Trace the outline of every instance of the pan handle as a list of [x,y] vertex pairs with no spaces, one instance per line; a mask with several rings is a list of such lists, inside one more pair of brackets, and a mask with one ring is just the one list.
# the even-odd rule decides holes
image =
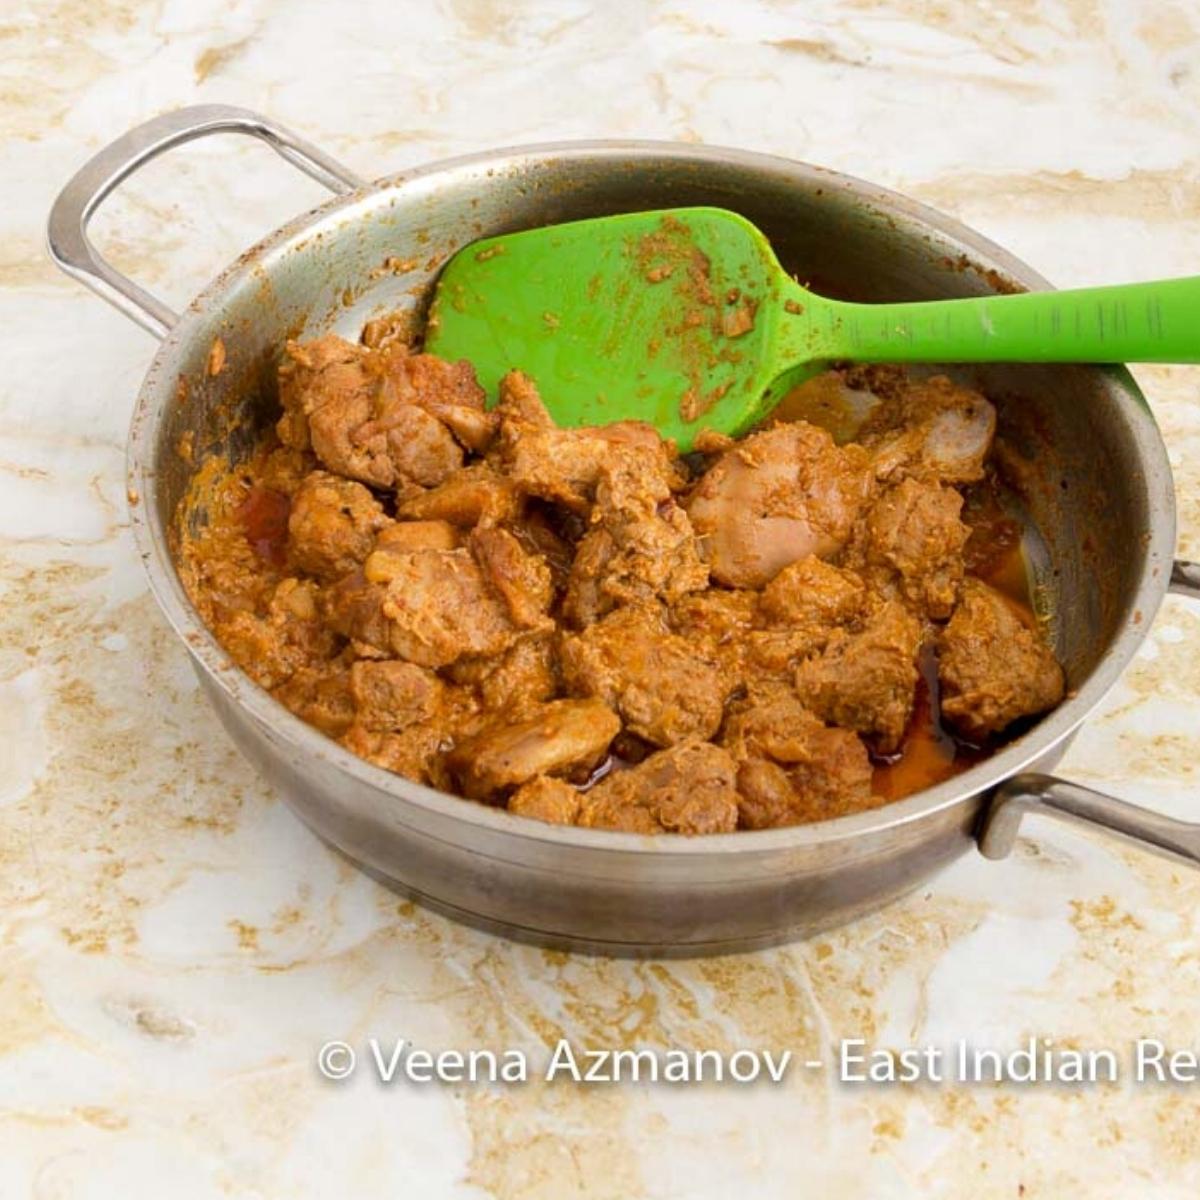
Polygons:
[[368,183],[314,146],[264,116],[240,108],[223,105],[199,105],[163,114],[125,133],[90,159],[71,179],[57,197],[50,214],[47,231],[49,253],[58,266],[161,340],[177,320],[177,313],[115,269],[96,251],[87,234],[88,223],[103,200],[126,178],[157,155],[189,141],[219,133],[238,133],[261,139],[293,165],[334,192],[344,195],[365,187]]
[[1192,562],[1185,560],[1175,560],[1168,588],[1169,591],[1195,600],[1200,600],[1200,562]]
[[[1029,773],[1013,777],[995,790],[978,834],[979,849],[987,858],[1002,859],[1012,852],[1024,814],[1033,812],[1104,829],[1137,843],[1142,847],[1200,867],[1200,824],[1182,821],[1119,800],[1089,788],[1049,775]],[[1200,564],[1179,560],[1174,563],[1169,591],[1200,600]]]
[[1022,819],[1026,813],[1040,813],[1109,831],[1132,841],[1144,848],[1200,867],[1200,825],[1168,817],[1054,776],[1038,774],[1023,774],[1014,777],[999,787],[992,798],[979,834],[979,848],[986,858],[1001,859],[1013,850]]

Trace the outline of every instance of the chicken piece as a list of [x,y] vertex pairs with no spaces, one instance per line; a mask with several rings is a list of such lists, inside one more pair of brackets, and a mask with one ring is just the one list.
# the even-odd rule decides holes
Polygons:
[[217,618],[213,630],[236,663],[261,686],[269,690],[277,688],[303,667],[316,666],[332,656],[335,650],[335,638],[318,617],[316,584],[290,576],[281,581],[272,592],[265,615],[243,610],[230,611]]
[[324,579],[340,578],[366,559],[379,532],[391,523],[380,504],[362,484],[316,469],[304,479],[293,496],[288,521],[288,556],[297,568]]
[[660,599],[668,603],[688,593],[706,588],[709,568],[701,561],[688,516],[675,502],[661,471],[656,453],[632,447],[599,466],[591,519],[592,529],[581,542],[568,580],[563,615],[579,628],[588,625],[619,604],[645,603]]
[[350,688],[350,671],[332,668],[327,663],[312,667],[300,667],[283,683],[274,689],[272,694],[294,714],[330,737],[340,738],[354,721],[355,710]]
[[385,723],[386,687],[379,678],[360,680],[360,692],[365,701],[358,717],[341,738],[342,744],[356,754],[379,766],[417,782],[446,791],[454,790],[454,782],[445,763],[445,747],[477,732],[484,722],[472,690],[447,684],[427,675],[434,685],[424,692],[410,675],[408,682],[410,688],[396,678],[398,707],[393,711],[400,727],[389,729],[373,729],[360,718],[364,715],[378,717],[377,724]]
[[373,380],[367,367],[368,351],[333,334],[328,334],[307,343],[287,342],[285,359],[279,369],[279,391],[283,414],[277,424],[277,433],[284,446],[299,450],[308,450],[311,446],[309,418],[314,411],[328,403],[340,408],[357,406],[361,400],[365,402],[363,412],[369,411]]
[[554,425],[530,380],[519,372],[511,372],[502,382],[500,401],[496,411],[500,414],[499,459],[504,471],[523,493],[561,505],[579,514],[588,513],[602,467],[628,455],[639,461],[629,468],[648,479],[654,475],[669,491],[683,486],[684,476],[671,443],[665,443],[652,425],[637,421],[621,421],[602,426],[560,429]]
[[834,627],[811,626],[792,628],[776,628],[750,631],[744,636],[741,647],[741,683],[745,687],[760,679],[790,682],[797,666],[805,659],[824,648],[834,631]]
[[358,418],[356,409],[340,410],[333,406],[324,406],[309,418],[314,450],[326,465],[339,472],[379,486],[393,488],[403,497],[443,483],[463,465],[463,451],[447,428],[431,414],[414,405],[397,405],[386,409],[374,408],[378,414],[367,420]]
[[511,622],[520,629],[553,629],[554,623],[547,614],[554,597],[550,570],[542,556],[526,551],[514,535],[506,530],[494,527],[480,527],[470,535],[469,546],[487,583],[506,605]]
[[582,795],[576,822],[581,826],[647,834],[665,832],[696,834],[731,832],[737,825],[736,767],[728,752],[706,741],[689,740],[653,754],[634,767],[611,773]]
[[374,650],[381,658],[390,656],[390,639],[388,622],[382,610],[387,592],[385,583],[368,581],[362,568],[349,573],[326,589],[321,597],[321,607],[325,621],[329,628],[363,646]]
[[380,531],[376,538],[373,548],[400,551],[414,551],[426,549],[449,550],[458,548],[462,543],[460,532],[456,527],[443,520],[404,520],[391,523]]
[[822,653],[803,662],[796,670],[795,685],[801,701],[825,722],[862,733],[880,753],[890,753],[899,746],[912,710],[918,674],[916,663],[922,629],[920,621],[896,600],[884,604],[855,631],[837,630]]
[[669,608],[668,618],[673,630],[689,640],[702,639],[713,645],[722,645],[737,639],[755,626],[759,611],[759,596],[756,592],[710,588],[678,597]]
[[886,798],[871,793],[872,768],[861,741],[850,731],[827,728],[828,745],[812,763],[787,769],[771,760],[755,759],[740,763],[737,776],[739,829],[775,828],[830,819],[878,807],[886,802]]
[[431,716],[439,704],[442,690],[441,681],[431,672],[408,662],[394,660],[356,661],[350,668],[350,692],[354,703],[355,721],[366,729],[375,732],[396,732]]
[[486,577],[467,550],[424,551],[408,555],[377,552],[365,563],[365,575],[371,580],[373,567],[386,573],[387,593],[382,609],[390,624],[389,641],[399,656],[431,668],[443,667],[466,655],[500,654],[514,642],[517,633],[509,614],[509,607],[489,586]]
[[748,830],[778,828],[805,822],[801,798],[788,773],[782,766],[768,759],[756,758],[743,761],[737,767],[736,783],[738,792],[738,828]]
[[581,795],[577,789],[560,779],[547,776],[538,776],[520,786],[508,800],[507,808],[510,813],[550,823],[569,825],[574,823],[580,807]]
[[823,723],[803,705],[793,688],[784,683],[769,681],[752,686],[746,695],[733,702],[723,724],[719,741],[736,759],[767,758],[788,765],[805,761],[811,757],[809,745],[814,731],[824,729]]
[[602,466],[624,453],[644,451],[667,488],[679,488],[682,478],[669,449],[651,426],[632,421],[623,421],[604,426],[573,429],[523,429],[520,438],[507,443],[502,461],[507,474],[523,493],[555,503],[585,515],[589,510]]
[[599,528],[588,533],[579,542],[567,579],[563,597],[562,614],[565,624],[577,629],[583,629],[597,621],[614,607],[614,600],[603,588],[609,565],[617,553],[613,536],[607,529]]
[[564,685],[574,695],[599,697],[618,711],[629,731],[658,746],[668,746],[687,739],[712,737],[720,725],[724,701],[731,682],[724,679],[716,666],[681,637],[669,632],[657,611],[624,607],[562,642],[561,655]]
[[589,771],[601,760],[620,728],[620,721],[610,707],[597,700],[556,700],[541,706],[531,715],[514,723],[501,717],[460,742],[447,754],[447,766],[467,797],[486,800],[516,787],[539,775],[562,775],[574,771]]
[[787,565],[810,554],[828,559],[843,547],[873,486],[868,454],[858,446],[837,447],[828,433],[802,421],[755,433],[721,456],[702,478],[686,507],[715,580],[732,587],[762,587]]
[[541,556],[550,570],[552,583],[556,594],[562,593],[566,588],[577,547],[572,536],[576,531],[564,527],[564,522],[558,519],[560,515],[550,506],[531,504],[516,518],[506,524],[526,549]]
[[340,633],[415,664],[435,669],[447,666],[462,657],[500,654],[516,640],[517,631],[502,600],[494,594],[468,549],[407,551],[375,550],[368,558],[361,572],[355,572],[331,587],[326,595],[326,615],[330,625]]
[[[743,628],[730,638],[723,650],[718,643],[718,656],[724,670],[734,675],[742,687],[760,680],[790,681],[799,662],[824,648],[836,631],[862,613],[866,594],[861,580],[854,573],[832,566],[810,555],[784,568],[763,591]],[[753,597],[755,593],[725,593]]]
[[481,453],[486,450],[498,429],[499,418],[485,409],[486,396],[476,377],[474,369],[467,361],[450,362],[430,354],[412,353],[403,344],[393,343],[381,351],[379,358],[382,381],[382,407],[386,410],[396,407],[413,406],[423,409],[450,430],[461,444],[470,451]]
[[428,721],[416,723],[396,732],[370,730],[360,724],[354,723],[341,738],[342,745],[360,757],[376,765],[418,783],[446,789],[449,781],[441,767],[440,750],[444,735],[443,730],[437,725]]
[[615,455],[601,466],[597,480],[595,505],[590,519],[610,532],[615,547],[601,588],[619,603],[631,603],[659,598],[668,603],[686,594],[707,588],[709,577],[708,567],[701,561],[690,521],[682,508],[674,502],[664,471],[660,449],[632,447]]
[[872,766],[865,746],[852,730],[828,727],[802,704],[791,688],[777,683],[758,687],[734,706],[722,729],[721,742],[738,762],[739,824],[745,828],[769,828],[832,817],[871,806]]
[[963,583],[959,605],[938,638],[938,673],[942,689],[941,710],[946,722],[976,743],[1001,731],[1020,717],[1037,715],[1059,704],[1064,694],[1064,672],[1038,629],[1027,624],[1004,596],[977,579],[969,578]]
[[759,611],[769,624],[785,627],[835,626],[844,624],[859,616],[865,604],[865,590],[862,579],[851,571],[836,567],[810,554],[783,568],[762,591]]
[[906,477],[898,484],[885,490],[870,509],[851,553],[852,560],[862,564],[864,574],[885,594],[898,594],[919,613],[933,619],[946,619],[953,609],[964,572],[963,552],[971,530],[959,519],[964,500],[955,489]]
[[554,638],[544,635],[522,637],[498,662],[494,659],[464,660],[451,669],[459,680],[459,669],[468,664],[464,677],[470,676],[484,709],[490,712],[503,712],[511,718],[523,716],[543,702],[554,698],[559,689],[558,665]]
[[798,661],[824,646],[833,626],[803,625],[762,629],[763,614],[760,596],[754,592],[713,588],[681,598],[669,611],[672,628],[719,666],[723,677],[735,687],[742,688],[765,676],[789,680]]
[[[462,465],[463,451],[446,425],[435,416],[414,386],[400,387],[388,362],[407,360],[408,354],[386,355],[355,346],[331,334],[305,344],[287,343],[288,361],[280,368],[280,397],[285,413],[276,427],[282,442],[297,449],[310,448],[330,471],[377,487],[394,488],[403,493],[437,485]],[[447,371],[454,372],[458,365],[440,364]],[[425,374],[434,372],[427,364]]]
[[511,370],[501,379],[498,389],[498,400],[494,410],[499,420],[503,437],[509,442],[532,429],[555,429],[555,422],[548,412],[532,379],[521,370]]
[[522,499],[514,484],[485,464],[474,464],[456,472],[440,486],[402,501],[397,507],[397,516],[403,520],[443,521],[460,528],[470,529],[478,525],[492,525],[515,520],[521,512]]
[[670,607],[667,617],[671,628],[705,657],[717,664],[722,675],[735,687],[742,685],[744,674],[744,658],[748,639],[758,617],[758,595],[754,592],[711,588],[679,597]]
[[439,410],[438,416],[455,437],[468,451],[478,454],[486,453],[498,432],[499,422],[494,412],[488,410],[448,406]]
[[860,435],[860,442],[871,452],[877,477],[884,480],[910,476],[951,484],[971,483],[982,478],[984,462],[991,448],[996,428],[996,414],[992,405],[979,393],[958,385],[941,375],[920,382],[910,383],[871,414]]

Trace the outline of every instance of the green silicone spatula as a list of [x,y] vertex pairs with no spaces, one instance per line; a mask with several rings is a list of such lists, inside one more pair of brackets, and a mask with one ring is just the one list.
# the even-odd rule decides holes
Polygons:
[[635,417],[652,423],[686,452],[702,428],[737,436],[766,416],[786,391],[832,362],[1200,362],[1200,277],[1110,287],[909,303],[857,304],[823,298],[798,285],[780,266],[764,234],[737,213],[699,206],[592,219],[481,240],[463,249],[447,264],[440,278],[429,320],[426,347],[444,357],[470,359],[490,395],[505,372],[518,367],[534,379],[556,421],[569,427]]

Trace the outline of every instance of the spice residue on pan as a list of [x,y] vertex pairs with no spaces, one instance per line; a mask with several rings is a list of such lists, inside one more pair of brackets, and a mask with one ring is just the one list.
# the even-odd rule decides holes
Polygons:
[[218,336],[211,344],[206,364],[207,375],[214,378],[219,375],[225,366],[227,354],[224,341]]

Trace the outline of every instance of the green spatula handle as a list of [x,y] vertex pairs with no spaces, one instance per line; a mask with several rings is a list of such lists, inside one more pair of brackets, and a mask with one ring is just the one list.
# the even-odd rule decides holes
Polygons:
[[[814,317],[824,356],[866,362],[975,362],[998,361],[1115,363],[1126,362],[1200,363],[1200,276],[1126,285],[940,301],[871,305],[822,300]],[[798,356],[813,356],[813,345],[794,346]]]

